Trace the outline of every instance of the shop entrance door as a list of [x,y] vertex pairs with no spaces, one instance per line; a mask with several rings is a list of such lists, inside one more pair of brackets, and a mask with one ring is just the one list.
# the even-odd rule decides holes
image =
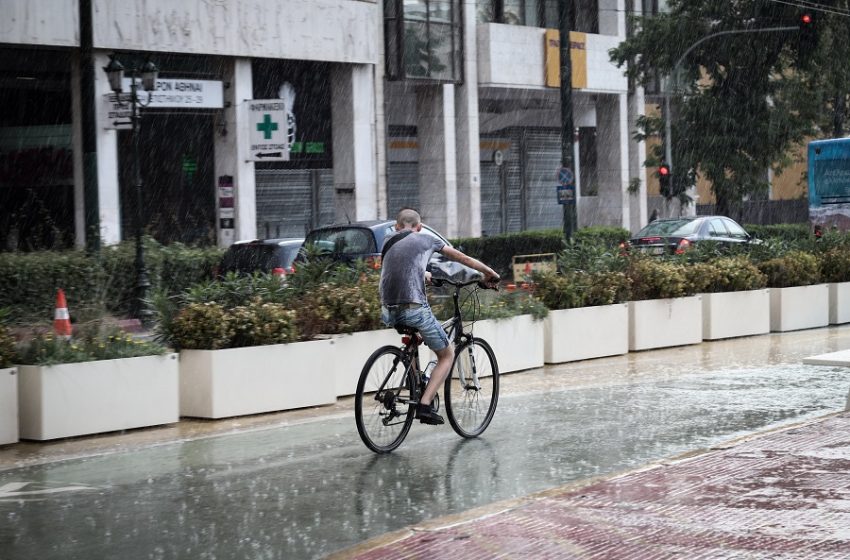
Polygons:
[[[143,186],[142,204],[145,231],[161,243],[181,242],[190,244],[207,245],[215,243],[214,134],[213,113],[191,113],[163,112],[154,110],[142,113],[140,160]],[[133,161],[132,132],[119,132],[119,152],[122,238],[133,238],[136,201]]]

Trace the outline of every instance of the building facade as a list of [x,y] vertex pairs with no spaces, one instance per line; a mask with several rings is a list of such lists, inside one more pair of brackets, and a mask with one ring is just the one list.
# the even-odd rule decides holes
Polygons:
[[[557,0],[105,0],[0,0],[0,10],[9,16],[0,29],[0,243],[5,250],[83,245],[94,236],[111,245],[133,235],[133,218],[140,207],[145,231],[161,241],[227,245],[242,238],[302,236],[311,227],[337,222],[386,218],[403,205],[419,208],[425,220],[448,236],[469,236],[562,226],[563,215],[555,194],[560,164],[560,104],[553,50],[557,51]],[[630,88],[621,71],[609,62],[607,52],[626,37],[626,0],[576,0],[571,41],[579,225],[616,225],[635,230],[646,222],[645,148],[631,139],[634,120],[645,110],[642,90]],[[128,70],[152,61],[160,74],[138,121],[139,155],[134,152],[128,111],[111,89],[104,69],[114,57]],[[266,161],[252,151],[252,133],[264,126],[287,132],[288,161]],[[258,121],[249,109],[250,100],[279,100],[286,110],[285,122]],[[141,206],[136,202],[135,165],[143,180]]]

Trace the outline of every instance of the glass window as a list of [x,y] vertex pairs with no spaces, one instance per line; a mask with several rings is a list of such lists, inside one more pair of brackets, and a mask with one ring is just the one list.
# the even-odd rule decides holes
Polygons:
[[477,21],[480,23],[491,23],[496,21],[496,13],[495,0],[478,0],[477,7]]
[[370,229],[351,227],[353,228],[328,229],[311,232],[304,245],[313,245],[323,253],[331,253],[339,255],[353,255],[377,252],[374,237]]
[[708,232],[710,237],[728,237],[728,233],[722,219],[712,219],[709,223],[709,228]]
[[747,239],[749,236],[746,232],[740,225],[733,221],[728,219],[722,219],[728,230],[730,235],[735,238]]
[[696,232],[702,222],[696,219],[678,219],[674,220],[660,220],[653,222],[642,229],[635,237],[660,236],[684,236],[692,234]]
[[446,83],[459,83],[462,79],[462,65],[460,0],[386,0],[384,4],[387,75],[389,80],[420,79]]
[[504,0],[503,6],[502,22],[506,24],[520,25],[524,24],[524,17],[523,0]]

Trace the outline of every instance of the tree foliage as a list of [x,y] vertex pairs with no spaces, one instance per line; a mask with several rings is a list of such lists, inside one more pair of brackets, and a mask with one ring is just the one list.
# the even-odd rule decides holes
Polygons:
[[[819,41],[811,52],[800,41],[799,31],[729,33],[706,39],[687,52],[692,45],[715,33],[773,27],[797,27],[802,8],[768,0],[670,0],[668,13],[635,18],[635,34],[610,52],[612,60],[620,66],[628,64],[626,74],[637,83],[647,84],[659,75],[672,75],[677,61],[686,54],[666,89],[673,89],[673,187],[667,198],[678,196],[701,176],[710,181],[717,200],[718,212],[737,217],[743,197],[766,192],[768,168],[778,174],[793,161],[792,148],[809,138],[831,135],[844,115],[850,83],[850,68],[843,62],[850,53],[850,18],[836,13],[815,12]],[[662,135],[662,117],[645,116],[638,121],[639,138]],[[659,146],[648,155],[647,166],[655,166],[662,160],[663,148]],[[846,10],[849,0],[835,0],[836,9]]]

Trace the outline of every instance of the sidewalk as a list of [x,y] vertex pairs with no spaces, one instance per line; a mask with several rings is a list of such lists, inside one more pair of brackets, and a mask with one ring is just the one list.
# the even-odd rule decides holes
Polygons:
[[843,413],[800,425],[734,442],[697,455],[668,461],[620,476],[567,487],[433,521],[384,536],[330,556],[334,559],[382,559],[450,558],[454,560],[496,558],[559,559],[673,559],[850,558],[850,413]]

